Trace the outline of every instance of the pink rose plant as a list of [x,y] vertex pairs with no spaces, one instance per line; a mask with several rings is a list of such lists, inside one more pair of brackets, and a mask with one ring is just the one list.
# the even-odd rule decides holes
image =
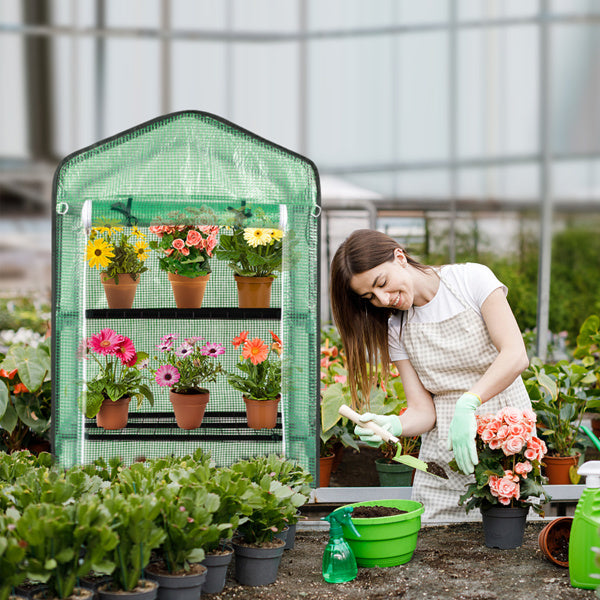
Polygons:
[[155,224],[149,227],[150,232],[159,238],[149,242],[150,248],[159,254],[159,265],[162,270],[171,273],[192,278],[209,274],[211,270],[209,259],[213,257],[213,252],[218,243],[219,226],[205,223],[208,221],[216,222],[216,215],[205,208],[197,213],[190,209],[185,213],[174,213],[168,217],[168,223]]
[[[542,484],[541,461],[547,452],[546,444],[537,436],[535,427],[537,416],[531,409],[522,411],[513,407],[505,407],[495,414],[476,414],[477,430],[476,444],[479,460],[474,473],[475,481],[468,484],[466,492],[460,497],[459,504],[464,505],[467,512],[472,509],[478,507],[484,510],[496,504],[513,507],[530,507],[543,516],[542,504],[549,501]],[[458,471],[458,467],[454,460],[449,464],[453,470]]]

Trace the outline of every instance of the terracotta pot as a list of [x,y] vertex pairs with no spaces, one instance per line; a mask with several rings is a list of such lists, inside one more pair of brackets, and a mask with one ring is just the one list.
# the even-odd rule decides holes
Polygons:
[[124,428],[127,424],[128,418],[128,409],[131,398],[129,397],[125,397],[115,401],[108,399],[104,400],[96,417],[96,422],[99,428],[100,427],[107,430],[116,430]]
[[135,279],[129,274],[119,274],[119,283],[117,284],[113,278],[108,278],[105,273],[101,273],[101,278],[109,308],[114,309],[128,309],[132,307],[137,288],[140,280],[140,275]]
[[271,289],[274,277],[249,277],[234,275],[238,291],[238,304],[239,308],[270,308]]
[[202,422],[206,407],[209,401],[209,391],[181,394],[170,390],[169,397],[172,404],[176,419],[179,428],[187,430],[198,428]]
[[177,308],[199,308],[201,307],[207,284],[210,278],[210,274],[193,278],[177,275],[173,273],[168,273],[168,278],[171,284]]
[[327,456],[320,457],[319,462],[319,487],[329,487],[332,470],[335,458],[335,454],[331,454]]
[[548,483],[552,485],[556,485],[571,484],[572,482],[570,478],[569,471],[571,467],[577,467],[580,456],[579,452],[577,455],[564,457],[558,456],[545,456],[542,460],[545,474],[548,478]]
[[281,398],[280,394],[276,399],[270,400],[256,400],[243,397],[246,406],[247,420],[248,426],[252,429],[273,429],[277,422],[277,416],[278,404]]
[[547,524],[540,532],[538,536],[538,541],[540,549],[548,560],[557,565],[563,567],[568,567],[569,541],[573,517],[567,516],[557,518]]

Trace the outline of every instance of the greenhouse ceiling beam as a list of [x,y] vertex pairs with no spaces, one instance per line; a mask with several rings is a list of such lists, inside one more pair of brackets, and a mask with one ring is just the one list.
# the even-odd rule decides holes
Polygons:
[[[201,29],[177,29],[114,27],[90,27],[59,25],[29,25],[18,23],[0,23],[0,33],[22,34],[31,36],[70,35],[85,37],[101,36],[106,37],[146,38],[196,41],[218,41],[238,43],[284,43],[305,40],[320,40],[367,37],[378,37],[384,35],[391,35],[433,32],[437,31],[444,32],[448,30],[448,21],[440,21],[435,23],[403,24],[375,27],[366,27],[289,32],[220,31]],[[588,13],[584,14],[566,14],[542,16],[536,15],[525,17],[482,19],[457,21],[456,26],[457,30],[467,30],[528,25],[538,25],[543,22],[550,24],[600,24],[600,14]]]
[[[386,173],[397,171],[442,170],[446,169],[485,168],[541,163],[543,159],[543,153],[499,155],[457,159],[453,161],[445,159],[413,161],[402,161],[382,163],[358,164],[339,166],[333,166],[319,163],[319,170],[321,174],[338,176],[343,175]],[[600,158],[600,151],[571,153],[552,153],[552,162],[561,162],[581,160],[588,160]]]

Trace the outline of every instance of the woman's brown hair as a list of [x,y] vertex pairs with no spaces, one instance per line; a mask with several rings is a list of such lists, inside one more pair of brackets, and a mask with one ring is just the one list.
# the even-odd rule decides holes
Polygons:
[[[393,261],[395,251],[402,248],[395,239],[379,231],[367,229],[361,229],[353,232],[341,245],[336,252],[331,264],[330,275],[330,295],[333,318],[341,338],[345,350],[348,370],[348,381],[354,406],[359,408],[358,391],[362,394],[363,404],[368,407],[370,391],[377,382],[377,365],[381,362],[383,382],[388,380],[390,360],[388,349],[388,319],[394,310],[386,308],[376,308],[371,302],[360,297],[352,290],[350,283],[353,276],[365,272],[386,262]],[[404,253],[408,263],[421,270],[427,268]]]

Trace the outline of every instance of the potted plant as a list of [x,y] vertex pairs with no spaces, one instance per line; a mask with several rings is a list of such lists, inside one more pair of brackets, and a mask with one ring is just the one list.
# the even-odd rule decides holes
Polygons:
[[[312,475],[295,462],[277,454],[270,454],[263,456],[256,456],[250,460],[253,480],[260,480],[264,475],[268,475],[273,479],[292,489],[295,493],[300,494],[304,501],[299,505],[295,514],[287,518],[287,524],[289,528],[286,538],[286,549],[294,548],[295,536],[295,527],[300,517],[299,508],[309,500],[311,488],[309,484],[312,480]],[[231,465],[232,470],[247,476],[248,472],[245,460]],[[295,496],[296,504],[302,498]]]
[[26,544],[16,532],[16,523],[20,516],[14,508],[7,510],[4,514],[0,514],[0,600],[8,600],[13,589],[24,581],[26,576],[25,564],[26,550]]
[[[591,397],[598,398],[600,395],[600,317],[597,315],[590,315],[584,322],[581,327],[577,339],[577,345],[573,355],[577,359],[581,360],[582,365],[586,367],[593,375],[596,382],[592,384],[590,379],[590,387],[587,388],[587,394]],[[587,410],[592,413],[592,430],[598,437],[600,434],[600,418],[597,413],[600,412],[598,408],[594,408],[588,403]]]
[[282,350],[281,340],[274,332],[270,332],[273,342],[268,344],[258,337],[248,339],[248,331],[243,331],[231,341],[234,348],[242,348],[241,356],[236,366],[242,375],[228,372],[227,377],[229,384],[235,389],[242,392],[247,414],[248,426],[253,429],[273,429],[277,422],[277,409],[281,396],[281,362],[280,358]]
[[[61,504],[37,503],[28,505],[16,522],[16,532],[26,545],[26,567],[28,576],[34,580],[46,583],[50,594],[43,597],[64,599],[73,597],[79,578],[93,570],[97,572],[110,572],[114,565],[106,559],[107,553],[113,551],[117,545],[117,537],[110,527],[111,516],[98,497],[87,494],[76,502]],[[76,591],[77,598],[83,598],[81,591]],[[92,598],[93,592],[89,591],[88,598]]]
[[544,458],[545,471],[551,484],[570,484],[576,477],[576,468],[580,457],[588,443],[587,437],[580,431],[581,422],[587,409],[600,407],[600,400],[592,388],[596,383],[596,377],[583,364],[562,360],[554,364],[546,364],[537,358],[533,358],[529,367],[522,375],[534,409],[537,413],[541,434],[545,439],[548,449],[548,456]]
[[86,259],[90,267],[100,270],[100,274],[108,305],[112,309],[131,308],[140,279],[140,275],[149,269],[144,265],[148,255],[148,246],[145,240],[145,235],[138,227],[134,226],[130,234],[125,233],[122,227],[115,226],[108,223],[102,226],[92,227],[86,249]]
[[[543,515],[543,504],[549,500],[542,485],[541,462],[547,451],[545,443],[535,435],[536,414],[529,410],[522,411],[512,407],[506,407],[494,414],[476,414],[477,429],[476,442],[479,461],[474,470],[475,482],[468,484],[466,492],[460,497],[459,503],[468,512],[474,508],[480,508],[487,547],[514,548],[521,545],[527,515],[530,507],[536,512]],[[455,471],[460,471],[454,458],[449,465]]]
[[232,540],[235,556],[235,577],[240,584],[253,586],[268,585],[276,580],[279,566],[285,546],[285,540],[275,536],[286,528],[300,506],[305,502],[305,497],[300,493],[274,479],[271,474],[265,474],[258,480],[258,476],[262,468],[260,461],[256,463],[251,460],[239,461],[231,467],[252,483],[242,497],[243,502],[251,509],[245,521],[238,526],[238,536]]
[[98,372],[94,378],[86,382],[86,388],[78,398],[80,408],[88,418],[96,417],[98,426],[110,430],[123,428],[127,425],[129,404],[133,396],[137,399],[138,409],[145,397],[152,406],[154,399],[152,391],[145,383],[146,373],[143,367],[148,355],[142,352],[137,352],[131,339],[116,332],[108,327],[84,341],[84,358],[92,357],[99,367]]
[[219,227],[215,225],[216,217],[213,211],[205,207],[199,209],[188,208],[185,212],[170,213],[164,221],[150,226],[150,232],[157,235],[159,239],[150,242],[150,248],[158,253],[160,269],[167,272],[173,291],[177,308],[201,308],[206,287],[212,270],[209,261],[218,242]]
[[50,338],[35,347],[22,343],[12,344],[0,363],[0,427],[4,444],[9,452],[15,452],[33,444],[34,442],[43,444],[40,448],[49,449],[48,435],[51,422],[51,380]]
[[169,334],[162,337],[157,347],[160,353],[154,357],[158,364],[158,368],[151,368],[156,383],[160,386],[168,387],[170,400],[173,406],[178,426],[183,429],[193,429],[200,426],[210,397],[209,390],[204,387],[208,383],[215,382],[218,376],[223,370],[221,364],[215,359],[225,353],[225,349],[221,344],[203,342],[203,338],[197,337],[184,338],[180,343],[178,334]]
[[231,224],[225,227],[214,254],[218,259],[226,262],[233,271],[238,290],[238,307],[243,308],[266,308],[270,306],[271,289],[272,283],[282,269],[284,233],[279,227],[268,220],[260,209],[255,211],[255,218],[251,220],[252,212],[243,202],[240,210],[234,210]]
[[156,597],[158,586],[156,582],[143,580],[142,575],[149,562],[152,551],[160,547],[166,536],[165,532],[159,525],[160,503],[153,494],[122,494],[118,489],[108,489],[103,498],[103,503],[112,518],[110,525],[112,531],[116,533],[118,540],[117,544],[107,555],[107,559],[115,565],[111,583],[99,587],[98,592],[100,600],[126,600],[136,598],[149,600]]
[[201,562],[205,557],[205,549],[209,543],[219,542],[221,531],[227,528],[229,524],[213,524],[212,519],[213,513],[218,509],[220,501],[219,496],[206,490],[204,486],[192,483],[188,474],[183,468],[177,484],[160,485],[155,493],[160,505],[160,511],[158,519],[159,526],[165,531],[166,535],[158,550],[161,560],[151,563],[145,570],[146,576],[158,582],[159,586],[158,596],[159,600],[182,600],[199,598],[206,577],[207,569]]

